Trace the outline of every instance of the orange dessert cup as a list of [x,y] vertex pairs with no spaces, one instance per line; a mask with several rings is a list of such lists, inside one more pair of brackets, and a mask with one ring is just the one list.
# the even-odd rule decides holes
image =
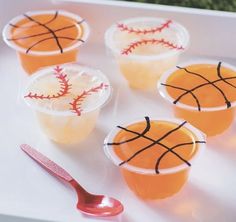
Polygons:
[[199,61],[182,64],[171,70],[165,73],[158,83],[158,90],[163,97],[174,105],[174,111],[176,116],[186,120],[209,136],[214,136],[223,132],[232,124],[234,117],[234,108],[236,104],[236,68],[228,64],[210,60],[208,61]]
[[123,176],[128,186],[135,194],[144,199],[162,199],[173,195],[181,189],[188,179],[189,171],[193,161],[198,155],[205,145],[205,139],[203,134],[185,121],[174,119],[161,119],[145,117],[145,120],[138,120],[123,126],[116,126],[106,138],[104,148],[106,154],[116,165],[120,166]]
[[87,23],[80,16],[61,10],[55,11],[36,11],[28,12],[20,16],[13,18],[5,27],[3,31],[3,37],[6,43],[11,47],[16,50],[22,66],[28,74],[32,74],[40,68],[53,65],[71,62],[75,62],[77,59],[78,50],[79,46],[87,40],[89,33],[89,28]]

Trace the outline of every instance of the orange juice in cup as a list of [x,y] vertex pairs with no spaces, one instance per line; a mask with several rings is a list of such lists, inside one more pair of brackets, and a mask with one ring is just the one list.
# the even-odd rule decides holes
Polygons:
[[158,84],[158,88],[160,93],[165,99],[173,104],[175,113],[176,116],[185,119],[193,125],[209,136],[213,136],[223,132],[232,124],[234,117],[234,108],[236,104],[236,68],[223,62],[211,61],[207,61],[201,61],[191,62],[179,65],[175,68],[165,73],[160,80]]
[[161,119],[145,117],[145,119],[141,119],[125,125],[116,127],[106,138],[104,148],[106,154],[116,165],[120,166],[121,172],[128,186],[135,194],[144,199],[162,199],[173,195],[181,189],[188,179],[189,171],[194,159],[198,156],[205,144],[204,135],[198,130],[186,122],[186,121],[174,119]]
[[44,133],[51,139],[56,142],[64,144],[75,144],[87,138],[90,133],[94,128],[102,106],[106,103],[111,93],[111,88],[108,80],[104,74],[98,70],[74,64],[66,64],[53,67],[48,67],[40,70],[32,75],[28,82],[28,83],[23,92],[24,101],[35,111],[39,121],[39,123]]
[[155,90],[156,83],[162,73],[175,65],[176,65],[179,55],[185,51],[189,42],[189,35],[187,30],[181,25],[169,19],[150,17],[143,17],[139,18],[133,18],[120,21],[113,25],[106,31],[105,38],[105,42],[107,47],[113,54],[119,66],[121,72],[126,79],[130,87],[136,89],[151,90]]
[[3,37],[5,42],[17,52],[22,66],[27,73],[31,74],[41,67],[77,61],[78,47],[87,40],[89,33],[89,28],[87,23],[79,16],[65,11],[59,10],[57,11],[51,10],[49,11],[32,11],[16,17],[11,20],[5,27],[3,31]]

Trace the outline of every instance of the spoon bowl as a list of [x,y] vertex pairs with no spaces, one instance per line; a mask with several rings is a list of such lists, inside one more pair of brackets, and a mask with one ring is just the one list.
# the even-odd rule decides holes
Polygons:
[[105,195],[98,195],[92,194],[83,189],[74,179],[69,183],[73,186],[77,193],[78,199],[77,205],[77,209],[88,215],[93,216],[99,216],[103,217],[110,216],[114,216],[120,214],[123,210],[123,206],[120,201],[111,197],[109,197]]

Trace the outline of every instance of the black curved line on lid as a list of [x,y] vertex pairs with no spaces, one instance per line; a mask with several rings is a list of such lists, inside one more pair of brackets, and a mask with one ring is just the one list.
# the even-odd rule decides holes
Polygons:
[[197,76],[204,80],[213,86],[223,97],[225,101],[225,103],[227,106],[227,108],[230,108],[231,106],[231,102],[230,102],[221,88],[214,84],[215,83],[209,80],[199,73],[194,72],[190,71],[185,67],[175,66],[179,69],[185,70],[185,72],[186,72],[193,75]]
[[[41,33],[28,36],[25,36],[16,38],[6,39],[10,41],[19,40],[31,38],[41,36],[48,34],[50,34],[50,32],[45,32]],[[74,25],[68,25],[70,26],[65,26],[65,27],[54,30],[53,30],[55,33],[60,31],[65,30],[76,26]]]
[[[182,98],[183,97],[188,94],[190,93],[190,94],[196,90],[200,88],[211,84],[212,83],[216,83],[221,81],[226,80],[236,79],[236,76],[232,77],[227,77],[220,79],[215,80],[209,83],[207,82],[208,83],[204,83],[192,88],[193,89],[184,89],[187,91],[185,92],[178,97],[173,101],[173,104],[177,104]],[[177,86],[167,85],[170,87],[175,87]],[[164,85],[164,83],[160,83],[163,85]]]
[[56,43],[61,53],[63,53],[63,49],[59,41],[57,36],[52,29],[40,22],[34,19],[26,14],[24,14],[25,17],[41,26],[48,30],[52,35],[55,40]]
[[222,62],[219,62],[217,68],[217,75],[218,75],[221,80],[222,78],[222,82],[223,81],[227,84],[233,87],[234,88],[236,88],[236,86],[226,80],[224,80],[226,79],[222,77],[221,70],[221,66]]
[[[123,161],[119,164],[120,166],[130,161],[138,155],[144,151],[148,149],[157,144],[162,146],[163,145],[159,143],[171,134],[179,129],[187,123],[185,120],[184,122],[180,124],[180,125],[173,129],[168,132],[158,139],[156,140],[154,140],[148,137],[144,136],[142,136],[142,137],[152,141],[152,142],[154,142],[149,145],[139,150],[132,155],[127,159],[124,161]],[[172,150],[170,152],[174,153],[176,156],[180,157],[180,155],[176,153]],[[170,148],[166,146],[163,146],[164,147],[168,149],[169,150],[170,150]],[[133,131],[133,133],[137,133],[135,132]]]
[[[168,150],[163,153],[162,154],[157,160],[156,164],[155,165],[155,170],[158,175],[159,173],[159,166],[161,161],[165,156],[166,155],[172,150],[173,150],[179,147],[188,145],[192,145],[196,143],[207,143],[204,141],[193,141],[195,142],[191,142],[178,144],[174,146]],[[187,161],[181,157],[181,160],[187,164],[189,166],[191,166],[191,164]]]
[[[196,96],[193,92],[190,92],[191,96],[192,95],[196,102],[198,109],[198,111],[202,111],[201,110],[200,102]],[[184,88],[171,85],[167,84],[161,83],[161,85],[176,89],[179,89],[184,91],[186,92],[189,90],[184,89]]]
[[[53,39],[55,38],[53,37],[49,37],[38,41],[29,47],[26,51],[27,54],[32,48],[41,43],[48,40]],[[75,39],[68,37],[59,36],[56,38],[61,39],[66,39],[71,40],[85,42],[83,40],[79,39]]]
[[[45,25],[49,24],[54,21],[57,17],[59,13],[57,12],[59,11],[56,11],[52,19],[51,19],[45,23],[43,24]],[[9,25],[15,28],[26,28],[37,27],[37,25],[33,26],[23,26],[23,27],[10,23],[9,24]]]
[[[107,145],[119,145],[130,142],[139,138],[140,137],[141,137],[147,133],[150,129],[151,128],[150,121],[149,117],[146,116],[145,118],[146,122],[146,126],[143,132],[142,133],[138,133],[138,135],[137,136],[127,140],[121,142],[111,143],[107,143]],[[120,126],[116,126],[119,128],[123,130],[127,131],[127,129]]]

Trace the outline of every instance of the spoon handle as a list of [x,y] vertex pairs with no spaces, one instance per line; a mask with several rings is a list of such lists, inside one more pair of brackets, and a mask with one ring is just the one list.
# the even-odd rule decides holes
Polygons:
[[30,146],[26,144],[22,144],[21,146],[20,144],[20,148],[28,155],[43,167],[49,172],[58,177],[61,179],[65,180],[67,182],[71,183],[73,180],[72,176],[61,167],[54,162],[49,159],[45,156],[34,149]]

